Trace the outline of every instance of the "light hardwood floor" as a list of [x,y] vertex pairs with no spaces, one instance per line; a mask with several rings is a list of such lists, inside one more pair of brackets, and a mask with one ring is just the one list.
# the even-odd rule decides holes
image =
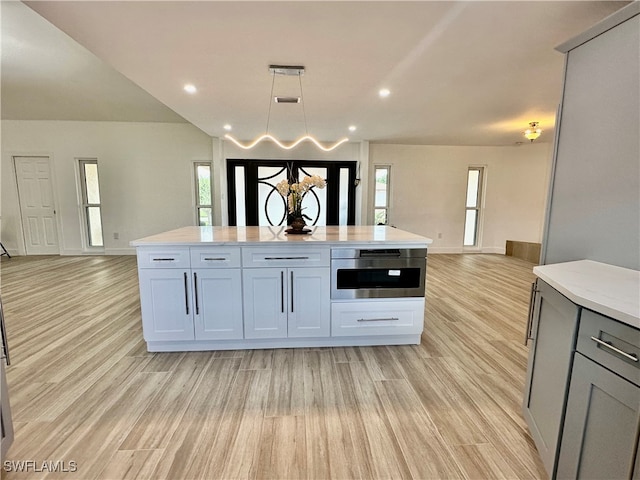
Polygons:
[[112,479],[212,479],[243,478],[276,479],[426,478],[513,479],[547,478],[520,413],[528,349],[522,345],[533,264],[513,258],[494,255],[430,255],[428,261],[427,301],[422,345],[414,346],[163,353],[147,353],[142,339],[135,257],[3,257],[1,267],[2,294],[12,357],[8,377],[16,437],[6,460],[44,462],[75,462],[77,472],[3,472],[2,479],[51,478]]

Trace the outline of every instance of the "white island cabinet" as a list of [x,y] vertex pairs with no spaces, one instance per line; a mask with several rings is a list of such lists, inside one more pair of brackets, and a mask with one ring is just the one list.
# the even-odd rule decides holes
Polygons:
[[142,248],[138,250],[138,266],[144,337],[147,342],[185,340],[243,339],[240,255],[240,248],[167,247],[158,248]]
[[[268,348],[402,344],[419,344],[423,326],[425,294],[377,299],[332,300],[331,252],[333,248],[346,247],[371,251],[401,249],[427,249],[430,239],[385,226],[315,227],[309,235],[288,235],[282,227],[186,227],[131,242],[137,249],[143,333],[149,351],[175,351]],[[382,308],[390,320],[382,322],[377,318]],[[426,270],[426,255],[422,275]]]

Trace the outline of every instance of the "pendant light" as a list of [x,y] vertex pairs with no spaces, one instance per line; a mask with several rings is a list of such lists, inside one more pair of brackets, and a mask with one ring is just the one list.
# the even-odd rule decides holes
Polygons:
[[[316,145],[316,147],[326,152],[331,151],[349,140],[345,137],[329,146],[325,146],[308,133],[308,128],[302,86],[301,77],[305,70],[304,66],[269,65],[269,70],[272,75],[272,80],[271,91],[269,97],[269,104],[266,129],[264,133],[251,142],[247,143],[243,143],[236,139],[229,133],[224,136],[240,148],[247,150],[254,147],[263,141],[267,140],[271,141],[281,148],[286,150],[290,150],[294,148],[302,142],[308,141]],[[301,103],[304,118],[305,130],[305,134],[296,140],[288,144],[284,143],[269,133],[269,125],[271,112],[272,102],[279,103]],[[274,88],[276,75],[297,75],[299,80],[300,93],[300,97],[273,97]]]

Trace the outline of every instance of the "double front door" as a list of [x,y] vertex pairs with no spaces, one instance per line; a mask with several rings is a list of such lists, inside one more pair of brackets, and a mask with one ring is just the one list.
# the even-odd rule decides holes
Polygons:
[[307,225],[314,226],[337,225],[355,225],[355,196],[356,162],[352,161],[292,161],[270,160],[242,160],[228,159],[227,164],[227,176],[229,197],[228,208],[230,226],[281,226],[289,224],[286,200],[277,192],[276,185],[283,180],[298,182],[306,176],[318,175],[327,181],[325,189],[312,188],[303,199],[303,211]]

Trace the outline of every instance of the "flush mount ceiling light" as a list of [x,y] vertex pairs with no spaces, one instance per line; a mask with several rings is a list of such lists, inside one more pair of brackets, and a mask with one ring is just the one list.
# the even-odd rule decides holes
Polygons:
[[539,127],[539,122],[530,122],[529,124],[529,128],[524,132],[524,136],[532,142],[538,138],[541,135],[542,131]]
[[[310,141],[320,149],[326,152],[333,150],[349,140],[345,137],[330,146],[325,146],[309,134],[304,104],[301,77],[305,71],[304,66],[269,65],[269,70],[272,75],[272,81],[271,92],[269,96],[269,106],[265,133],[260,136],[250,143],[242,143],[229,134],[224,136],[240,148],[248,150],[252,148],[264,140],[270,140],[283,149],[288,150],[292,149],[304,141]],[[275,103],[301,103],[304,118],[305,130],[305,135],[288,144],[283,143],[269,133],[269,124],[271,112],[272,100],[273,97]],[[300,97],[274,97],[273,93],[276,75],[285,75],[298,76],[300,89]]]
[[188,93],[193,94],[197,92],[197,88],[192,84],[187,84],[182,88]]

